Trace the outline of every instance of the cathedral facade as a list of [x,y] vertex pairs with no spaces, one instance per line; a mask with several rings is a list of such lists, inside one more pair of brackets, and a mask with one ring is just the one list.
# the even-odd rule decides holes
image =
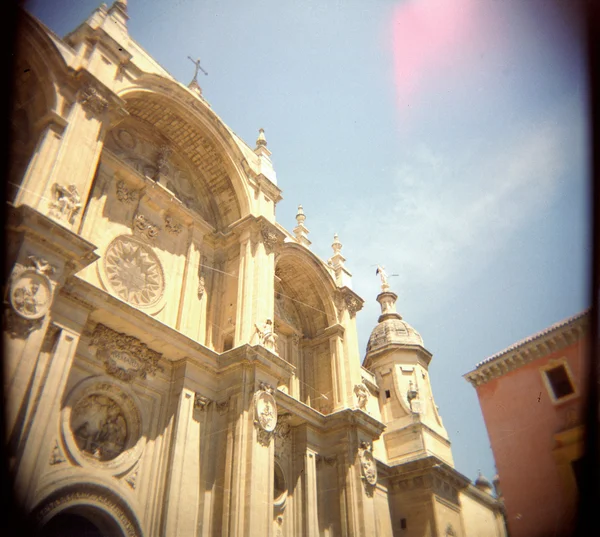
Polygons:
[[484,478],[473,484],[454,468],[450,441],[434,401],[427,368],[432,358],[419,334],[395,311],[396,299],[381,268],[381,316],[370,338],[364,363],[358,346],[355,316],[364,302],[354,291],[337,236],[333,241],[331,259],[323,260],[312,252],[301,206],[292,233],[276,223],[275,206],[282,197],[263,130],[252,148],[223,123],[205,99],[196,78],[187,86],[176,81],[128,35],[126,2],[120,0],[111,7],[101,6],[84,23],[62,39],[24,12],[17,54],[11,145],[12,165],[8,179],[8,275],[4,297],[6,426],[17,495],[44,536],[63,533],[111,536],[434,536],[505,537],[502,506]]

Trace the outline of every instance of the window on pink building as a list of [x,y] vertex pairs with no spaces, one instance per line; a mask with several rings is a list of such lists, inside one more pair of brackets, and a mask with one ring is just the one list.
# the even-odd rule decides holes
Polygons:
[[550,386],[553,392],[554,398],[557,400],[575,393],[575,390],[565,366],[562,363],[561,365],[545,371]]

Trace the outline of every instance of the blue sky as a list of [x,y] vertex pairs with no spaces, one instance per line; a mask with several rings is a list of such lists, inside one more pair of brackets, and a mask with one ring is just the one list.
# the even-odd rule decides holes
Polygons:
[[[420,332],[434,357],[430,368],[435,398],[451,438],[457,468],[473,479],[480,468],[490,478],[494,473],[493,459],[475,391],[462,377],[478,362],[518,340],[587,307],[588,222],[586,72],[578,28],[565,11],[566,0],[414,0],[196,1],[129,1],[130,35],[178,80],[188,84],[194,69],[187,56],[200,57],[209,75],[200,79],[206,99],[228,125],[252,146],[259,127],[264,127],[284,199],[277,207],[277,219],[291,231],[298,203],[304,206],[313,250],[324,258],[330,257],[333,234],[338,232],[356,291],[367,301],[357,320],[362,353],[379,312],[374,264],[378,262],[397,275],[390,282],[399,296],[398,311]],[[84,0],[34,1],[27,8],[62,36],[89,16],[98,2]]]

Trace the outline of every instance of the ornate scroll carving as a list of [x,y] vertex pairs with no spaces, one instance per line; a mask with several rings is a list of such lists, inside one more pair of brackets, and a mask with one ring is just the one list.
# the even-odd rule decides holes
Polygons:
[[270,385],[261,382],[259,390],[255,393],[254,400],[254,405],[255,413],[254,424],[257,429],[257,435],[259,442],[263,445],[267,446],[276,428],[278,415],[276,402],[273,394],[273,390]]
[[133,233],[146,239],[151,240],[155,239],[158,235],[160,228],[156,225],[150,222],[145,216],[141,214],[137,214],[134,219],[133,224]]
[[136,306],[147,307],[154,305],[161,299],[164,291],[164,277],[162,267],[158,258],[151,248],[128,236],[119,236],[109,246],[104,257],[104,266],[108,283],[116,295],[123,300]]
[[97,347],[96,356],[104,362],[106,372],[126,382],[130,382],[136,378],[145,379],[148,374],[153,374],[158,370],[163,370],[158,364],[162,354],[148,348],[148,346],[132,336],[117,332],[99,323],[93,332],[90,345]]
[[355,385],[354,392],[357,398],[357,403],[359,408],[367,413],[367,405],[369,396],[369,392],[366,386],[362,383]]
[[64,186],[56,182],[53,186],[53,193],[54,199],[50,204],[50,216],[65,221],[71,225],[74,221],[75,217],[80,211],[82,207],[81,199],[75,184]]
[[137,202],[140,196],[140,191],[128,188],[123,180],[120,180],[116,185],[116,195],[118,200],[123,203],[130,204]]
[[86,109],[96,114],[99,114],[105,111],[108,107],[108,100],[102,96],[95,87],[88,85],[81,92],[79,96],[79,100]]
[[374,491],[374,488],[377,482],[377,470],[376,463],[372,454],[372,446],[366,442],[361,442],[359,449],[359,456],[361,468],[361,472],[363,481],[367,495],[372,496]]
[[207,410],[211,402],[212,401],[208,398],[198,393],[195,393],[194,402],[194,408],[203,411]]
[[182,224],[175,222],[174,218],[171,215],[167,214],[164,217],[165,225],[165,229],[171,234],[178,235],[183,229]]

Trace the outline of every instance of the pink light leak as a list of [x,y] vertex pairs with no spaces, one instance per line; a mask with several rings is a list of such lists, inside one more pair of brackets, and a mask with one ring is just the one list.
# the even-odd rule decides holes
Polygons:
[[393,28],[394,77],[399,103],[401,109],[411,105],[414,101],[416,93],[422,86],[425,79],[440,72],[442,68],[451,66],[456,63],[473,35],[472,31],[475,11],[474,0],[406,0],[395,7],[392,18]]

